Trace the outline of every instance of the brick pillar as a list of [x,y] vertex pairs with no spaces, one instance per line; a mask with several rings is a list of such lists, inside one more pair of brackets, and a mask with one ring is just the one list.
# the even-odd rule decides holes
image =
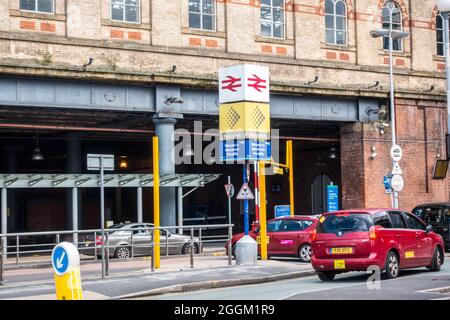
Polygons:
[[364,166],[365,160],[364,154],[363,127],[361,123],[344,125],[341,129],[341,164],[342,186],[342,209],[346,209],[364,207],[365,201],[365,177]]

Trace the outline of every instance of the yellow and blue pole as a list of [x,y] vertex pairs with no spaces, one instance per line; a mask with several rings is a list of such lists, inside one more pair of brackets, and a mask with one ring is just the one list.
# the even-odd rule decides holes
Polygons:
[[159,188],[160,184],[159,169],[159,140],[157,136],[153,136],[153,181],[154,185],[153,189],[154,211],[154,226],[156,229],[154,233],[154,237],[153,241],[154,245],[153,249],[154,251],[154,265],[155,269],[160,269],[160,230],[158,229],[160,226],[160,195]]

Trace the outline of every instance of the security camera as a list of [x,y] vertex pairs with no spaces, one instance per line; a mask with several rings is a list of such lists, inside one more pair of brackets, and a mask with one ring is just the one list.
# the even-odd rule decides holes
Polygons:
[[377,158],[378,154],[376,151],[376,147],[372,147],[371,150],[371,156],[370,156],[372,160],[375,160]]

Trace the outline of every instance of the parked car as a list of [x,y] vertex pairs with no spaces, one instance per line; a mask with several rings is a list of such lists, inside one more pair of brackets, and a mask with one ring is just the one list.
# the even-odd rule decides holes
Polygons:
[[423,204],[416,207],[411,211],[427,224],[429,224],[433,227],[433,231],[441,235],[443,239],[445,244],[445,248],[448,250],[450,247],[450,202],[448,203],[439,203]]
[[[155,225],[147,223],[126,223],[124,224],[116,224],[107,229],[113,229],[118,231],[109,232],[109,256],[121,259],[126,259],[130,258],[133,250],[133,255],[151,255],[151,251],[152,235],[150,230],[143,230],[143,228],[150,228]],[[160,251],[161,255],[169,254],[173,255],[180,254],[186,254],[190,253],[190,236],[175,234],[171,233],[167,230],[160,230]],[[101,235],[97,235],[95,239],[93,235],[89,235],[82,239],[84,246],[80,248],[80,253],[87,255],[96,255],[101,256],[102,239]],[[194,237],[194,252],[199,253],[201,248],[199,239]]]
[[[270,220],[267,223],[267,234],[269,238],[269,242],[267,248],[268,256],[289,256],[298,257],[303,262],[310,262],[311,256],[311,242],[310,244],[311,235],[317,223],[318,219],[310,216],[296,216],[292,217],[282,217]],[[235,248],[236,242],[240,240],[244,235],[243,232],[232,236],[232,254],[235,255]],[[252,229],[249,233],[250,236],[256,240],[259,238],[259,225],[253,225]],[[228,245],[225,246],[228,255]],[[258,246],[258,250],[260,253],[260,246]]]
[[312,265],[321,280],[326,281],[333,280],[336,274],[352,271],[366,271],[371,266],[378,266],[383,272],[383,276],[390,279],[398,277],[400,269],[426,267],[432,271],[439,271],[444,261],[444,243],[442,237],[432,231],[432,227],[427,225],[413,214],[393,209],[358,209],[324,214],[319,220],[312,238]]

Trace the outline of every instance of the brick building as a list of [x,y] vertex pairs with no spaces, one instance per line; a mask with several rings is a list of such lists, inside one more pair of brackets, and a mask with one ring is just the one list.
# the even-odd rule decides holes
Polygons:
[[[219,67],[247,62],[271,67],[272,127],[281,130],[281,159],[284,152],[283,141],[289,137],[294,140],[296,206],[298,213],[317,213],[325,211],[324,187],[331,181],[340,186],[341,208],[390,206],[390,196],[385,193],[382,178],[391,169],[389,116],[377,111],[388,110],[389,93],[388,54],[385,40],[370,38],[369,31],[383,26],[410,32],[410,37],[394,42],[394,53],[398,139],[405,156],[401,163],[406,186],[400,194],[400,207],[409,211],[418,203],[449,200],[449,180],[431,179],[436,158],[444,158],[447,115],[445,100],[445,60],[443,56],[443,22],[433,0],[397,0],[392,8],[382,0],[87,0],[0,0],[0,83],[1,173],[43,174],[84,173],[86,153],[110,152],[129,160],[125,173],[151,172],[151,134],[168,119],[177,128],[193,129],[194,120],[203,120],[203,129],[217,128],[217,73]],[[8,194],[8,230],[34,230],[71,228],[70,195],[64,190],[17,189]],[[110,221],[136,220],[136,197],[135,190],[108,189],[106,204]],[[187,209],[197,211],[200,204],[222,213],[226,204],[222,179],[185,198]],[[80,228],[98,227],[97,190],[81,190]],[[288,204],[286,176],[273,176],[268,181],[269,217],[275,204]],[[236,186],[240,183],[240,168],[214,164],[178,166],[176,172],[213,172],[232,176]],[[166,195],[173,204],[167,207],[165,224],[175,223],[175,194],[173,190]],[[144,190],[144,221],[151,217],[151,190]],[[34,161],[30,158],[37,142],[44,154],[44,161]],[[182,96],[184,103],[171,105],[164,103],[167,96]],[[234,202],[234,217],[239,218],[239,204]]]

